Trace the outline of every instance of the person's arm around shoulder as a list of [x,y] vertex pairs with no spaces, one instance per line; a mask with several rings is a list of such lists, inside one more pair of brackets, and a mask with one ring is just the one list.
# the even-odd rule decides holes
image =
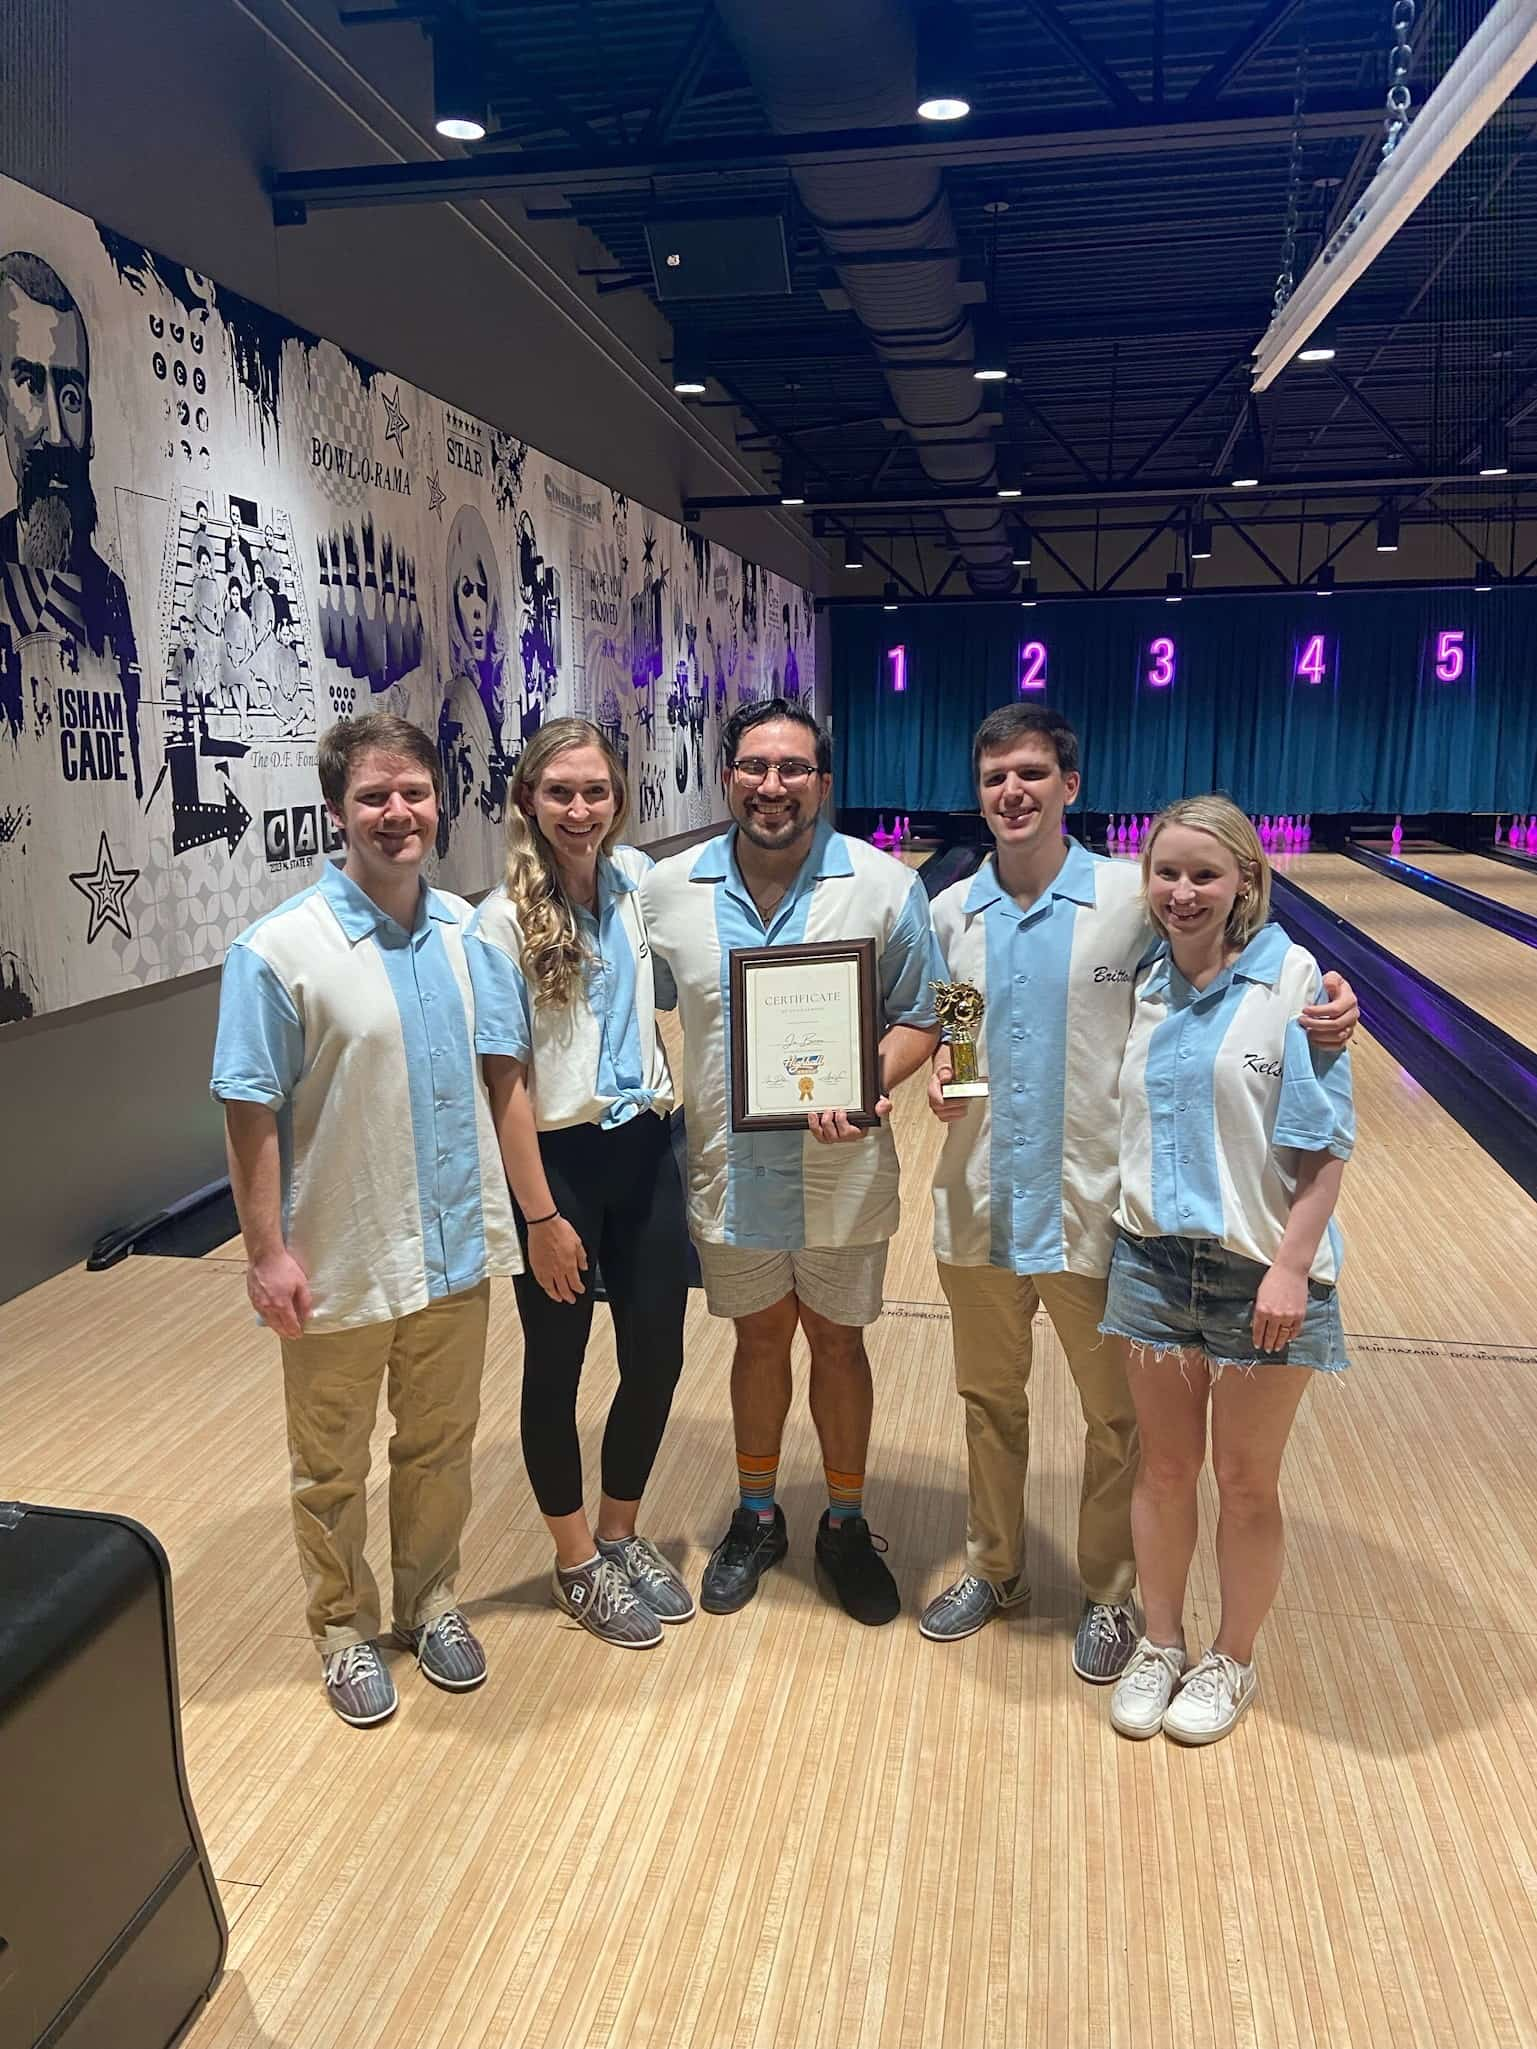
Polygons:
[[278,1112],[288,1102],[304,1066],[304,1031],[293,997],[267,962],[251,948],[237,941],[228,952],[222,977],[212,1092],[223,1106],[231,1187],[247,1258],[246,1281],[249,1299],[259,1318],[281,1338],[299,1338],[313,1306],[308,1277],[284,1241]]
[[1338,1202],[1345,1165],[1354,1147],[1355,1125],[1349,1054],[1330,1051],[1306,1033],[1301,998],[1322,996],[1316,964],[1298,948],[1286,970],[1297,1009],[1286,1024],[1282,1093],[1272,1134],[1273,1147],[1293,1150],[1297,1156],[1295,1189],[1281,1246],[1257,1293],[1253,1324],[1256,1345],[1263,1349],[1280,1350],[1301,1327],[1308,1303],[1308,1283],[1313,1261]]

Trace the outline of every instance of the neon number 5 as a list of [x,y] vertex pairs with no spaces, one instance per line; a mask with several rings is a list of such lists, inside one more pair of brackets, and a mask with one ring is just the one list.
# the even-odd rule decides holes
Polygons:
[[1316,685],[1324,681],[1327,671],[1325,635],[1315,634],[1308,639],[1297,662],[1296,674]]
[[1435,670],[1436,678],[1445,683],[1451,683],[1460,679],[1465,670],[1466,656],[1463,630],[1441,631],[1437,636]]
[[898,694],[906,691],[906,654],[905,645],[899,644],[887,650],[887,659],[890,666],[891,689]]
[[1149,686],[1156,688],[1168,687],[1173,681],[1176,673],[1176,657],[1175,644],[1171,637],[1161,636],[1150,642],[1149,653],[1152,658],[1152,667],[1148,670],[1146,679]]
[[1046,687],[1047,647],[1039,641],[1030,641],[1021,646],[1020,659],[1019,692],[1043,691]]

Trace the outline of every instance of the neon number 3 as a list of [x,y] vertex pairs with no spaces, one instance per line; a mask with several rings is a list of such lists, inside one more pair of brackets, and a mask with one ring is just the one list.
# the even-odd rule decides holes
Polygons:
[[1156,688],[1168,687],[1173,681],[1176,673],[1176,654],[1174,641],[1165,635],[1150,642],[1149,651],[1153,665],[1148,671],[1146,679],[1149,686]]
[[1324,681],[1327,671],[1325,636],[1317,633],[1308,639],[1297,662],[1296,674],[1316,685]]
[[1044,690],[1046,686],[1047,652],[1046,646],[1038,641],[1031,641],[1021,645],[1019,687],[1020,693]]
[[1451,683],[1460,679],[1465,670],[1466,656],[1463,630],[1441,631],[1437,636],[1435,670],[1436,678],[1445,683]]

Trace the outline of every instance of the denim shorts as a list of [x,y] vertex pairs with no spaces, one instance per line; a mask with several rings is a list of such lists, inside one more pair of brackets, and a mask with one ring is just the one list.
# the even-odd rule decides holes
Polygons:
[[1327,1284],[1309,1280],[1309,1302],[1301,1332],[1279,1351],[1263,1351],[1254,1345],[1252,1323],[1255,1299],[1267,1267],[1226,1249],[1218,1240],[1175,1236],[1140,1238],[1121,1232],[1114,1248],[1102,1331],[1150,1349],[1199,1348],[1215,1366],[1278,1363],[1337,1373],[1348,1366],[1336,1289]]

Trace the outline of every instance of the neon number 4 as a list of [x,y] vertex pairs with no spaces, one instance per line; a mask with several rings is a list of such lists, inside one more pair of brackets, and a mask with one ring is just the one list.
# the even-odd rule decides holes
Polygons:
[[1030,641],[1020,647],[1019,689],[1021,693],[1039,691],[1046,689],[1047,647],[1039,641]]
[[1445,683],[1457,682],[1464,674],[1466,662],[1465,636],[1462,630],[1441,631],[1437,636],[1436,647],[1435,672],[1437,679]]
[[887,659],[890,666],[891,689],[898,694],[906,691],[906,654],[905,645],[899,644],[887,650]]
[[1175,644],[1171,637],[1161,636],[1151,642],[1149,648],[1152,664],[1147,673],[1146,680],[1150,687],[1163,688],[1172,684],[1176,671],[1176,655]]
[[1323,681],[1327,673],[1326,646],[1324,634],[1315,634],[1308,639],[1297,662],[1296,674],[1316,685]]

